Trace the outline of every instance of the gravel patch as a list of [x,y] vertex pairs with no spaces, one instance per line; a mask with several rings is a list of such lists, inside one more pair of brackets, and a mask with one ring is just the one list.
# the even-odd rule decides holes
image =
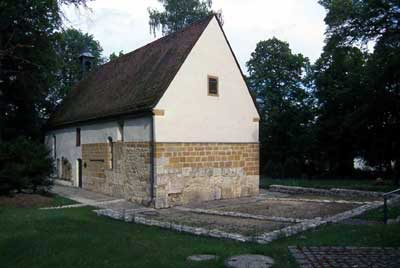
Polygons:
[[349,203],[342,204],[340,203],[329,203],[313,202],[289,200],[282,199],[280,200],[265,200],[255,203],[243,204],[239,206],[227,206],[215,209],[217,210],[238,212],[257,215],[261,215],[273,217],[278,217],[300,219],[312,219],[318,217],[325,217],[337,214],[354,208],[360,205]]

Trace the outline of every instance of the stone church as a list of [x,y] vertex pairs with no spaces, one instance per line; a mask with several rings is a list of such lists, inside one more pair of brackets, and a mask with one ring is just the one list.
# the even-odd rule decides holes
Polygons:
[[[46,141],[52,152],[57,170],[57,182],[129,200],[158,208],[164,208],[191,202],[258,195],[259,183],[259,114],[236,58],[217,17],[211,16],[182,30],[157,40],[106,64],[93,71],[88,71],[49,120]],[[80,55],[84,66],[90,66],[90,53]]]

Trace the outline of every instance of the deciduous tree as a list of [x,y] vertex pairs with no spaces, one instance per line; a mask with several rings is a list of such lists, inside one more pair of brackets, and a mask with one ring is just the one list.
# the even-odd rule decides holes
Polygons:
[[58,32],[61,28],[62,24],[61,4],[71,4],[78,5],[85,4],[87,0],[34,0],[30,1],[22,0],[0,0],[0,138],[5,140],[14,138],[19,135],[29,136],[38,138],[43,121],[49,111],[49,102],[47,98],[49,91],[56,83],[55,71],[57,67],[57,55],[54,45]]
[[158,0],[162,5],[164,9],[163,11],[158,11],[160,10],[150,8],[148,9],[149,15],[149,23],[151,32],[156,35],[157,31],[161,29],[162,34],[165,35],[175,32],[190,25],[199,20],[214,13],[211,9],[212,5],[212,0]]
[[103,50],[99,42],[90,34],[81,32],[80,30],[69,28],[59,33],[55,42],[55,46],[58,60],[57,63],[56,74],[57,82],[55,86],[51,88],[48,99],[51,101],[53,107],[56,108],[58,104],[62,101],[71,88],[80,80],[81,66],[79,60],[79,55],[84,51],[88,50],[94,56],[92,68],[95,68],[105,62],[101,54]]
[[321,154],[321,159],[328,163],[327,170],[330,175],[341,176],[351,176],[353,172],[353,159],[360,154],[360,136],[366,120],[368,120],[360,109],[363,101],[368,93],[365,85],[366,57],[358,48],[352,47],[342,47],[330,49],[328,45],[321,56],[317,61],[314,67],[315,91],[318,102],[318,116],[317,123],[318,143]]
[[262,146],[262,157],[265,163],[266,159],[283,166],[286,162],[304,164],[309,152],[312,141],[312,126],[314,121],[313,110],[313,103],[310,92],[307,89],[307,74],[310,69],[309,59],[300,54],[293,54],[288,44],[277,39],[273,38],[266,41],[262,41],[257,44],[256,50],[252,53],[251,58],[247,63],[249,74],[248,80],[251,88],[255,94],[261,110],[262,117],[260,135]]
[[[389,177],[391,172],[400,170],[400,152],[399,148],[400,132],[400,17],[400,2],[396,0],[320,0],[319,3],[326,8],[328,12],[325,21],[328,26],[327,33],[327,43],[339,47],[356,46],[368,44],[375,44],[373,52],[368,61],[365,87],[368,92],[365,99],[360,102],[364,105],[359,109],[364,112],[361,117],[364,123],[364,131],[360,137],[364,141],[363,145],[364,155],[371,165],[379,167],[388,172]],[[393,162],[396,167],[392,170]],[[400,179],[398,173],[397,184]]]
[[116,59],[124,55],[124,53],[121,49],[118,54],[114,52],[111,53],[109,57],[109,61],[115,60]]

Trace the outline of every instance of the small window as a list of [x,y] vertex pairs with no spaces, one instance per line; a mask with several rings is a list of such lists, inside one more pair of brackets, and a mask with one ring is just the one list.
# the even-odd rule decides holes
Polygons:
[[81,130],[82,129],[78,128],[76,130],[76,146],[79,146],[77,147],[81,146]]
[[208,95],[213,96],[218,96],[219,94],[219,84],[218,77],[212,76],[208,76]]

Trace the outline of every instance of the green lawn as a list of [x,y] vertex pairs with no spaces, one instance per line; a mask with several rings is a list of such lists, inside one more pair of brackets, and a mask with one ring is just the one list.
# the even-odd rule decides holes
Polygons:
[[[365,214],[358,217],[358,218],[366,220],[379,221],[383,222],[383,217],[384,213],[383,212],[383,208],[379,208],[368,212]],[[388,218],[391,219],[398,218],[396,217],[400,216],[400,208],[397,204],[397,206],[389,206],[388,209]]]
[[53,206],[63,206],[76,204],[78,203],[70,199],[57,195],[53,195]]
[[[310,231],[288,239],[283,239],[267,245],[252,244],[194,236],[156,228],[133,224],[96,216],[91,208],[78,208],[58,210],[41,210],[34,208],[28,209],[0,208],[0,245],[1,267],[135,267],[141,268],[150,267],[169,267],[173,268],[186,267],[223,267],[223,261],[226,257],[237,254],[250,253],[269,255],[276,260],[276,268],[297,267],[288,255],[287,245],[340,246],[400,246],[400,225],[357,226],[341,225],[331,225],[322,227],[316,231]],[[193,254],[216,254],[221,257],[219,261],[215,261],[204,264],[197,264],[186,262],[186,257]]]
[[272,179],[261,175],[260,184],[261,188],[267,188],[271,185],[275,184],[291,186],[307,187],[327,189],[333,188],[356,189],[358,190],[375,191],[387,192],[399,188],[392,185],[392,181],[385,181],[385,185],[375,185],[374,180],[357,180],[345,179],[341,180],[325,179],[279,179]]

